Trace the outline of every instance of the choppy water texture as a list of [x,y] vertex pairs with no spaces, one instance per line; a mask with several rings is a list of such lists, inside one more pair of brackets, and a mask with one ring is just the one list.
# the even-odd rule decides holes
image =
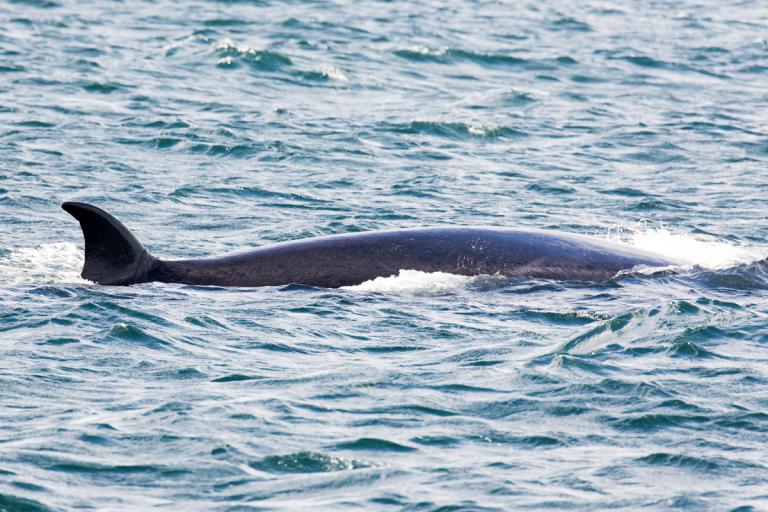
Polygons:
[[[0,5],[0,510],[253,510],[293,508],[391,510],[627,509],[756,510],[768,508],[768,174],[768,10],[763,2],[337,2],[86,2],[19,0]],[[690,266],[654,275],[634,273],[596,284],[409,273],[340,291],[299,287],[232,289],[150,284],[126,288],[100,287],[80,280],[82,237],[76,222],[58,208],[63,200],[90,201],[116,214],[156,256],[171,258],[216,254],[299,237],[383,228],[454,224],[537,227],[617,238],[682,259]]]

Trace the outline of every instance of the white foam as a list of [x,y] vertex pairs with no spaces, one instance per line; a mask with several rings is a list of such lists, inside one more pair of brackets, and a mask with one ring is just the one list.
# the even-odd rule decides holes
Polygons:
[[326,67],[319,70],[322,75],[331,80],[342,82],[349,82],[349,77],[341,69],[334,67]]
[[407,49],[410,52],[426,56],[443,56],[447,52],[447,48],[443,47],[436,49],[432,49],[426,46],[416,45],[418,46],[413,46]]
[[768,248],[762,247],[751,247],[722,240],[712,236],[675,233],[664,227],[655,228],[641,227],[626,234],[619,233],[618,238],[622,241],[632,246],[682,263],[686,266],[698,266],[709,269],[716,270],[754,262],[768,257]]
[[0,278],[4,282],[10,284],[32,284],[75,283],[81,284],[90,283],[80,277],[84,258],[82,249],[71,243],[53,243],[49,244],[42,244],[32,248],[23,248],[12,250],[6,257],[0,257]]
[[479,124],[470,124],[468,127],[468,132],[473,135],[486,136],[492,133],[499,128],[497,125],[489,124]]
[[255,50],[245,45],[238,45],[233,42],[230,38],[226,38],[215,44],[214,48],[217,50],[222,50],[226,51],[233,50],[243,54],[251,52],[255,52]]
[[477,277],[464,276],[441,272],[430,273],[416,270],[400,270],[397,276],[381,277],[353,286],[344,287],[344,289],[356,291],[392,293],[399,294],[434,295],[439,295],[454,291],[470,284]]

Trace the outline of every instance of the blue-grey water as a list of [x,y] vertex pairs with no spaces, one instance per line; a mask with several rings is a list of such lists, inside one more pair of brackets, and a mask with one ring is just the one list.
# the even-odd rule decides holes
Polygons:
[[[768,506],[768,14],[764,1],[508,2],[120,1],[18,0],[0,3],[0,511],[117,510],[491,510],[534,509],[765,510]],[[215,255],[294,238],[374,229],[451,224],[545,228],[619,239],[684,260],[687,265],[655,274],[635,272],[599,284],[409,273],[351,289],[277,288],[238,289],[152,284],[123,288],[98,286],[79,279],[83,243],[78,224],[58,207],[65,200],[91,201],[123,220],[154,255],[169,258]]]

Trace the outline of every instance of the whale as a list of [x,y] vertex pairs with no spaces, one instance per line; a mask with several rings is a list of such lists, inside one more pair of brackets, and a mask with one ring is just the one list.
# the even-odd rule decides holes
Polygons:
[[377,278],[397,275],[401,270],[448,273],[466,276],[499,275],[511,278],[536,278],[579,281],[607,281],[624,271],[642,268],[678,265],[676,261],[620,243],[573,233],[536,229],[464,226],[444,226],[360,232],[306,238],[266,245],[243,252],[213,258],[165,260],[151,255],[128,229],[113,216],[96,206],[79,202],[64,202],[61,207],[80,223],[85,243],[82,277],[97,284],[120,286],[154,282],[227,287],[253,287],[295,285],[329,288],[357,285]]

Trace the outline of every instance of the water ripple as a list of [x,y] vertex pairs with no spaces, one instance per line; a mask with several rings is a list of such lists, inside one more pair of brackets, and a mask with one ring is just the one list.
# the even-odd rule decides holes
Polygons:
[[[720,5],[637,3],[631,9],[595,3],[502,3],[193,1],[189,3],[98,3],[16,0],[0,4],[0,279],[0,510],[141,510],[350,509],[459,510],[561,509],[756,510],[764,506],[768,472],[762,457],[768,428],[766,354],[768,222],[764,216],[768,151],[765,134],[766,15],[755,0]],[[638,268],[602,283],[456,276],[403,270],[396,275],[338,291],[293,285],[256,289],[147,284],[126,288],[98,286],[81,279],[83,239],[76,223],[59,209],[63,200],[91,201],[116,214],[156,256],[169,259],[215,255],[308,236],[431,225],[488,225],[559,230],[614,239],[683,263],[656,271]]]

